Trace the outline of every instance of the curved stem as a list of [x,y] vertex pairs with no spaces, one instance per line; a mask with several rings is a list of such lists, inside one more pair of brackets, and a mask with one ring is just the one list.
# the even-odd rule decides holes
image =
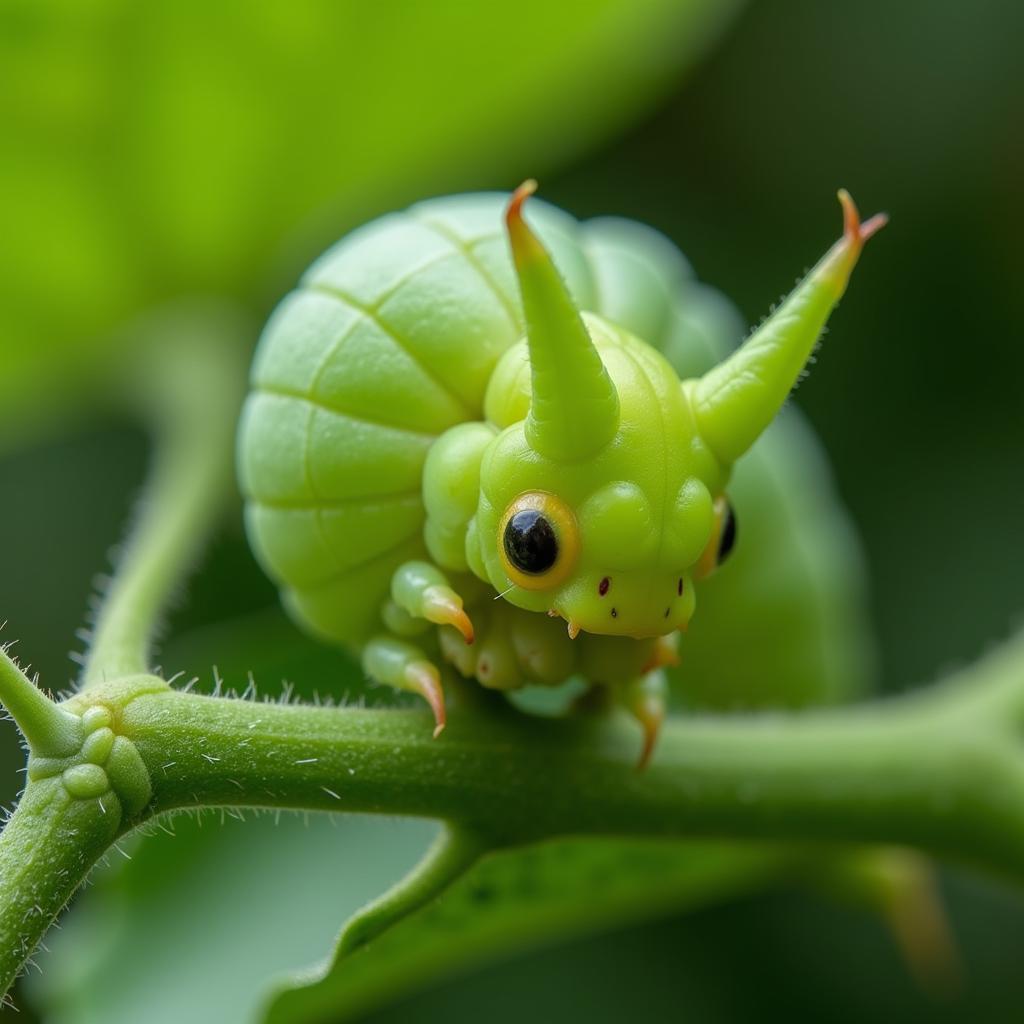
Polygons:
[[[204,542],[232,477],[231,444],[245,376],[241,355],[239,318],[219,304],[166,313],[142,327],[138,354],[121,382],[131,402],[142,410],[157,436],[156,462],[142,500],[138,519],[97,618],[92,647],[82,678],[83,691],[63,707],[49,700],[4,652],[0,655],[0,702],[10,711],[36,758],[57,759],[54,776],[30,781],[16,809],[0,833],[0,993],[4,993],[47,927],[123,827],[121,801],[112,792],[95,799],[72,798],[58,774],[79,759],[85,737],[82,715],[94,698],[112,712],[143,690],[167,687],[156,677],[123,678],[148,671],[149,644],[161,608]],[[132,802],[145,797],[132,751],[115,741],[108,768]],[[106,680],[117,680],[112,689],[96,686]]]
[[380,897],[356,913],[344,926],[338,938],[332,959],[335,963],[372,940],[396,923],[432,901],[468,870],[492,846],[478,830],[450,822],[443,829],[422,859],[411,872]]
[[[313,986],[329,977],[341,962],[403,920],[437,899],[478,862],[482,856],[496,847],[479,830],[454,822],[446,823],[419,863],[389,890],[354,914],[344,925],[331,955],[302,976],[306,985]],[[264,1008],[268,1009],[294,987],[295,975],[288,975],[269,987],[264,997]],[[328,994],[322,1008],[325,1014],[332,1014],[331,998]]]
[[57,777],[30,783],[0,837],[0,993],[5,993],[49,926],[117,836],[121,815],[116,797],[110,797],[101,809],[98,800],[79,800],[71,798]]
[[156,434],[156,459],[138,507],[137,518],[99,612],[82,678],[83,690],[105,679],[147,671],[151,637],[168,596],[198,555],[233,480],[231,443],[245,377],[234,336],[238,325],[226,322],[222,311],[213,317],[182,314],[160,322],[160,333],[177,336],[173,344],[149,344],[124,383],[133,403],[140,406]]

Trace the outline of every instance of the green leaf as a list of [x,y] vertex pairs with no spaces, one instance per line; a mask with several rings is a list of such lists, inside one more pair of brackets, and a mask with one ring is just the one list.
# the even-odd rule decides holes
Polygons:
[[[42,974],[29,977],[29,995],[44,1017],[70,1024],[166,1023],[194,1018],[201,1001],[203,1018],[231,1024],[258,1019],[289,1023],[348,1020],[429,984],[525,949],[555,944],[570,937],[729,898],[774,877],[793,855],[765,849],[706,842],[570,839],[489,855],[442,896],[336,964],[312,969],[343,920],[409,870],[437,828],[427,822],[356,817],[287,816],[220,823],[209,812],[203,819],[177,818],[174,837],[158,833],[129,848],[133,860],[114,864],[83,897],[63,929],[50,937],[51,953],[41,959]],[[267,980],[279,977],[268,1000]]]
[[284,816],[218,822],[218,811],[199,820],[181,817],[174,822],[175,837],[160,833],[125,848],[134,859],[113,864],[83,896],[63,928],[47,938],[52,953],[40,957],[42,972],[27,979],[28,994],[46,1018],[74,1024],[87,1022],[169,1024],[191,1019],[229,1023],[253,1020],[266,977],[300,967],[323,954],[340,921],[408,871],[437,828],[430,823],[366,817]]
[[529,174],[543,173],[619,128],[648,104],[690,63],[738,5],[737,0],[577,0],[562,4],[522,0],[514,8],[449,0],[370,4],[325,0],[295,5],[236,0],[139,6],[129,0],[104,0],[84,6],[65,0],[13,0],[0,10],[0,123],[4,125],[5,158],[0,163],[0,359],[0,434],[47,423],[74,402],[86,402],[128,336],[113,329],[143,309],[187,293],[219,293],[264,309],[324,245],[365,218],[433,192],[513,184]]
[[371,1009],[443,979],[522,950],[553,945],[571,937],[685,909],[693,909],[733,897],[772,878],[793,857],[778,850],[715,843],[577,838],[546,842],[531,847],[488,854],[445,893],[369,943],[307,972],[299,973],[279,983],[270,995],[264,1020],[270,1024],[307,1024],[350,1021]]

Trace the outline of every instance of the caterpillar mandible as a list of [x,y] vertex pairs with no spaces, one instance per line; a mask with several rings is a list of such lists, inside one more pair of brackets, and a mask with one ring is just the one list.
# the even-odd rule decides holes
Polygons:
[[[847,533],[804,427],[790,418],[756,444],[788,399],[867,240],[886,220],[882,214],[862,223],[849,194],[840,192],[845,232],[773,313],[734,352],[735,316],[718,294],[697,283],[675,247],[651,229],[620,219],[580,222],[537,199],[523,207],[536,185],[529,181],[511,195],[475,194],[430,200],[357,229],[319,258],[273,314],[260,340],[239,433],[239,469],[251,546],[298,624],[359,655],[370,678],[425,697],[433,712],[436,736],[445,726],[443,673],[453,670],[495,690],[561,683],[576,675],[605,688],[643,727],[641,766],[650,756],[667,707],[666,667],[677,662],[677,637],[692,624],[676,678],[695,703],[794,703],[828,698],[863,674],[856,653],[859,576]],[[735,547],[737,555],[720,574],[714,572]]]

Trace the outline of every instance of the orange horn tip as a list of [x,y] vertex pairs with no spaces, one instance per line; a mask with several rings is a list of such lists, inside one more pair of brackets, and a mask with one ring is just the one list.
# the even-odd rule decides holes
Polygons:
[[858,210],[852,198],[846,189],[839,189],[837,195],[843,210],[844,226],[844,239],[851,248],[859,249],[867,240],[888,223],[888,215],[884,213],[876,214],[862,224]]
[[537,189],[536,180],[528,179],[514,191],[507,207],[505,217],[507,229],[515,263],[519,267],[535,262],[542,262],[548,258],[544,249],[523,216],[523,204]]
[[524,181],[512,194],[506,213],[506,222],[510,230],[522,221],[522,207],[526,200],[537,191],[537,180],[531,178]]

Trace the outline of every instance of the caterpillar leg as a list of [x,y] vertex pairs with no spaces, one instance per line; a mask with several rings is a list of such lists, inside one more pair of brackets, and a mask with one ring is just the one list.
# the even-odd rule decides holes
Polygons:
[[504,691],[519,689],[525,684],[558,685],[571,676],[576,669],[576,646],[566,638],[565,628],[555,619],[486,599],[472,606],[477,631],[475,644],[470,648],[453,628],[439,630],[439,640],[443,656],[463,677],[476,679],[485,688]]
[[860,905],[866,905],[875,910],[885,921],[911,974],[924,992],[938,999],[947,999],[958,994],[963,984],[964,966],[932,865],[922,855],[907,849],[891,847],[872,847],[851,850],[826,869],[824,882],[832,893]]
[[391,590],[392,599],[395,605],[414,619],[423,619],[435,624],[452,626],[460,633],[467,644],[472,644],[474,637],[473,624],[464,610],[462,597],[451,587],[447,578],[439,569],[429,563],[421,561],[411,561],[400,565],[392,577]]
[[637,719],[643,729],[643,743],[639,760],[635,768],[641,772],[646,766],[652,754],[666,714],[668,693],[667,678],[663,672],[656,669],[634,679],[624,685],[619,691],[618,698],[627,711]]
[[677,667],[680,663],[678,647],[679,643],[679,633],[673,633],[665,636],[657,637],[650,658],[643,668],[645,674],[664,667]]
[[419,694],[427,701],[434,715],[435,726],[433,735],[435,739],[445,727],[446,721],[445,703],[439,669],[419,648],[402,640],[386,636],[378,636],[369,641],[363,651],[362,662],[365,673],[376,681],[402,690]]

